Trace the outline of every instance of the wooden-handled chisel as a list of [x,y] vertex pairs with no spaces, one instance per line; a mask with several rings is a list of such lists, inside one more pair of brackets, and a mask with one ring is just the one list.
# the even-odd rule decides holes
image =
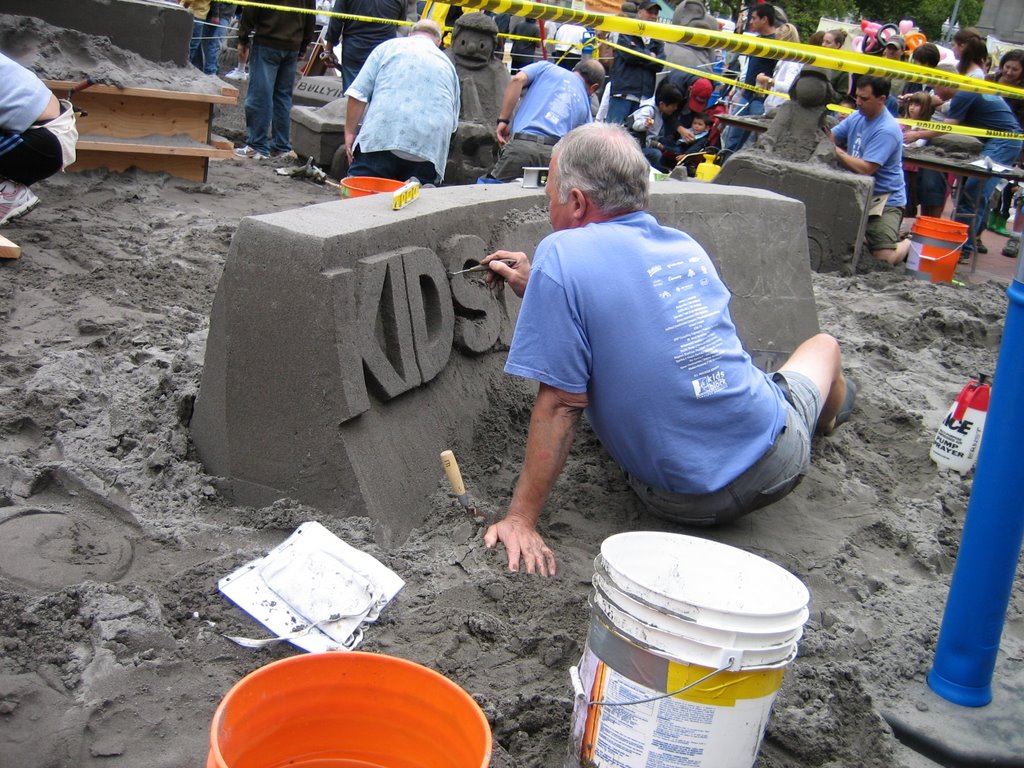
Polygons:
[[480,522],[484,521],[484,515],[471,502],[457,462],[451,450],[445,450],[440,455],[441,461],[448,479],[458,500],[475,521]]

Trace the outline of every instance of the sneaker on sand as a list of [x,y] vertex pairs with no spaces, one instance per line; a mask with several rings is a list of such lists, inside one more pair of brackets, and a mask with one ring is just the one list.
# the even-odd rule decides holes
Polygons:
[[251,159],[262,160],[267,159],[268,156],[247,145],[246,146],[234,149],[234,153],[237,157]]
[[39,199],[27,186],[14,181],[3,179],[0,183],[0,225],[3,225],[29,212],[39,203]]
[[288,150],[284,151],[280,150],[271,150],[270,157],[274,159],[281,159],[298,160],[298,155],[292,150]]
[[224,75],[225,78],[238,81],[248,81],[248,72],[244,69],[237,66]]
[[1012,258],[1018,256],[1020,245],[1020,236],[1016,237],[1011,237],[1008,241],[1000,253],[1004,256]]

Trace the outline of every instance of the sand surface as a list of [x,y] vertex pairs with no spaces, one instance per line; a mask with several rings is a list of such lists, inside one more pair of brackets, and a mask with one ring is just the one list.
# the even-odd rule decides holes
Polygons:
[[[241,218],[326,201],[335,193],[309,181],[278,176],[272,169],[287,162],[213,162],[207,185],[150,174],[62,174],[35,186],[42,205],[2,232],[24,248],[21,260],[0,263],[0,762],[2,768],[128,767],[173,768],[204,764],[212,712],[227,689],[248,671],[298,651],[289,645],[246,651],[223,635],[260,635],[259,625],[217,593],[216,580],[284,539],[301,521],[316,520],[395,570],[408,584],[367,633],[362,649],[401,656],[437,669],[465,687],[481,704],[494,729],[496,766],[558,766],[563,752],[572,707],[567,668],[578,661],[587,632],[589,584],[601,540],[622,530],[684,531],[645,515],[595,437],[584,427],[543,520],[543,532],[559,557],[559,575],[549,580],[507,573],[503,554],[482,548],[481,529],[463,514],[438,469],[437,491],[419,502],[427,522],[400,545],[385,549],[374,540],[372,520],[334,516],[285,499],[259,510],[226,501],[196,459],[187,424],[199,383],[210,307],[231,239]],[[920,687],[930,663],[970,490],[970,479],[936,470],[926,455],[935,429],[958,389],[974,374],[993,371],[1006,307],[1005,286],[992,283],[967,287],[921,284],[889,270],[848,277],[813,275],[821,325],[839,338],[863,394],[852,422],[831,438],[815,441],[812,472],[790,497],[729,527],[699,534],[767,557],[803,579],[812,592],[811,614],[798,658],[788,669],[757,765],[765,768],[918,766],[898,745],[878,712],[895,701],[919,706],[906,692]],[[519,468],[529,419],[529,387],[516,384],[494,397],[492,410],[476,424],[472,449],[459,457],[471,494],[491,511],[502,511]],[[1000,675],[1024,678],[1024,576],[1019,569],[1000,656]],[[218,115],[219,127],[238,122],[237,112]]]

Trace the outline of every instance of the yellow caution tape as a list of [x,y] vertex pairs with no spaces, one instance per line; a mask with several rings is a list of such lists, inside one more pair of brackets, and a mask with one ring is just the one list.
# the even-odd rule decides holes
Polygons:
[[[923,121],[906,118],[897,118],[898,123],[917,129],[937,132],[947,134],[965,135],[983,138],[997,138],[1024,141],[1024,133],[1017,133],[965,126],[961,125],[929,121]],[[855,110],[845,106],[833,104],[826,107],[831,111],[844,114],[852,114]]]
[[318,15],[358,21],[406,26],[410,26],[416,22],[405,20],[387,19],[360,15],[337,13],[330,11],[292,7],[268,3],[252,2],[245,0],[238,0],[234,5],[253,7],[262,9]]
[[708,80],[721,83],[726,85],[739,87],[759,94],[780,96],[788,99],[788,95],[745,84],[734,79],[701,70],[688,67],[654,57],[616,44],[609,41],[603,41],[608,46],[650,61],[659,63],[668,68],[676,69]]
[[[1017,133],[936,122],[914,120],[901,118],[896,121],[912,127],[949,134],[965,135],[983,138],[999,138],[1017,140],[1024,140],[1024,133]],[[609,42],[610,46],[642,58],[707,79],[731,85],[762,94],[778,96],[787,99],[791,98],[788,95],[763,89],[699,70],[694,69],[656,58]],[[826,108],[837,113],[850,114],[856,110],[841,105],[831,104]]]
[[717,48],[736,53],[797,62],[851,73],[895,78],[925,84],[943,84],[974,92],[1024,98],[1024,90],[1002,84],[874,56],[776,40],[641,20],[518,0],[450,0],[450,3],[480,11],[486,10],[498,13],[510,13],[531,18],[576,24],[598,30],[648,37],[700,47]]
[[[1024,98],[1024,90],[993,82],[905,63],[844,51],[832,51],[824,55],[818,47],[659,23],[516,0],[453,0],[449,3],[428,2],[423,17],[428,17],[428,12],[440,13],[442,20],[451,4],[495,12],[510,12],[531,18],[575,23],[592,29],[644,36],[702,47],[714,47],[742,54],[796,61],[824,68],[856,73],[892,77],[912,82],[945,84],[974,92]],[[687,67],[634,51],[606,40],[596,41],[645,59],[713,81],[745,89],[756,93],[788,98],[788,95],[753,86],[712,73]],[[900,119],[900,123],[925,130],[987,138],[1024,140],[1024,134],[924,121]],[[330,16],[368,22],[410,26],[413,22],[323,11],[242,0],[237,0],[236,5],[281,11]],[[831,111],[851,114],[852,109],[838,105],[828,105]],[[533,40],[540,42],[538,38],[504,34],[507,39]]]

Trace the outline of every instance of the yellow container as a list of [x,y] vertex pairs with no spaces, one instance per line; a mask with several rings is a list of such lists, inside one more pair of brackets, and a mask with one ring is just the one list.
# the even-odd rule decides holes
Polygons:
[[698,181],[712,181],[717,175],[722,168],[714,162],[716,156],[713,154],[704,154],[704,161],[697,166],[695,176]]

